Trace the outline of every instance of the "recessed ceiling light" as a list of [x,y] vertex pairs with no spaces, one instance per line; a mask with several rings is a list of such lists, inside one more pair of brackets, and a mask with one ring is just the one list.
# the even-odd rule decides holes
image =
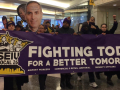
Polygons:
[[20,3],[12,3],[15,5],[20,5]]
[[117,4],[113,4],[113,6],[117,6]]

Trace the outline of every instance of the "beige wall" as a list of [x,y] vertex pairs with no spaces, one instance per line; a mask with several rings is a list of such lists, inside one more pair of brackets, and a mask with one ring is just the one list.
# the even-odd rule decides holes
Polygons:
[[102,23],[107,23],[108,27],[109,30],[113,25],[113,15],[117,15],[117,20],[119,24],[117,29],[115,33],[118,34],[120,34],[120,9],[119,9],[116,7],[93,7],[92,12],[91,10],[91,15],[95,17],[96,19],[95,23],[96,21],[96,25],[98,25],[100,27]]

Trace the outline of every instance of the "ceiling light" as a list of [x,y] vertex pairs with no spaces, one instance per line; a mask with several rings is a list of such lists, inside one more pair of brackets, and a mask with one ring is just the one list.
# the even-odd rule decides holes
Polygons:
[[[29,0],[32,1],[36,1],[42,3],[51,5],[60,7],[65,8],[69,7],[70,5],[65,3],[57,2],[59,1],[47,0]],[[20,0],[22,1],[24,0]]]
[[83,6],[88,5],[88,2],[86,2],[81,4],[78,6]]
[[19,6],[21,4],[19,3],[12,3],[15,5]]
[[113,4],[113,6],[117,6],[117,4]]

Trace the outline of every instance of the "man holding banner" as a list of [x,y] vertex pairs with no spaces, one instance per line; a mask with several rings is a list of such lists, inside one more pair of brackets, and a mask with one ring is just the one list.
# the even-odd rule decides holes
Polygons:
[[[118,22],[116,20],[116,15],[113,15],[113,18],[114,22],[113,27],[109,30],[107,30],[107,24],[103,23],[101,26],[101,29],[99,30],[99,34],[104,34],[102,35],[110,34],[114,34],[117,29],[118,25]],[[107,83],[112,86],[114,85],[111,79],[114,74],[117,74],[117,76],[120,80],[120,72],[118,71],[114,72],[116,71],[108,71],[110,72],[105,72],[105,74],[107,77]],[[99,72],[97,73],[100,78],[99,74]]]
[[[56,32],[59,34],[74,34],[74,30],[71,28],[70,27],[71,21],[70,17],[66,18],[65,18],[63,22],[63,27],[57,30]],[[70,80],[71,74],[69,73],[64,73],[66,74],[61,74],[61,80],[60,84],[61,88],[65,89],[63,88],[67,87],[70,89],[73,89],[73,87],[70,82]]]
[[39,3],[34,1],[31,1],[27,3],[26,8],[26,20],[28,24],[29,28],[29,31],[34,32],[36,32],[38,29],[39,25],[40,25],[43,13],[42,14],[42,9]]
[[[84,22],[81,29],[81,34],[94,34],[94,35],[98,34],[99,30],[98,26],[96,25],[95,24],[95,18],[92,16],[89,20],[88,22]],[[98,87],[98,86],[95,81],[95,79],[94,72],[88,72],[89,79],[90,85],[89,83],[90,86],[95,88]]]
[[[38,2],[32,1],[31,1],[27,3],[26,8],[26,20],[29,26],[29,31],[32,32],[37,32],[38,35],[40,31],[41,34],[41,27],[43,31],[45,31],[44,28],[45,30],[44,26],[40,25],[42,17],[42,13],[43,15],[41,6]],[[47,75],[48,74],[43,75],[45,74],[41,75],[39,75],[39,78],[40,90],[45,90],[45,83]],[[38,30],[39,27],[40,30]]]

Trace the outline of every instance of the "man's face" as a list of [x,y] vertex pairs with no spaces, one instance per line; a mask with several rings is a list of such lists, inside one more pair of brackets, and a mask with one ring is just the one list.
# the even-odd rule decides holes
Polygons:
[[47,25],[48,28],[50,25],[50,23],[45,24]]
[[45,31],[44,26],[40,25],[37,32],[38,34],[46,32]]
[[23,21],[26,21],[25,12],[24,13],[23,9],[20,8],[19,11],[20,16]]
[[11,25],[8,26],[8,30],[13,31],[15,28],[15,26],[11,24]]
[[66,22],[64,22],[63,25],[64,28],[69,28],[69,24]]
[[107,29],[106,25],[102,25],[101,30],[105,32]]
[[3,24],[5,29],[7,29],[7,20],[5,20],[7,19],[3,20]]
[[89,21],[90,22],[96,23],[95,22],[95,21],[94,17],[91,17]]
[[41,22],[42,17],[42,13],[40,9],[40,6],[36,3],[31,3],[27,6],[26,13],[26,19],[28,24],[30,28],[38,28]]

